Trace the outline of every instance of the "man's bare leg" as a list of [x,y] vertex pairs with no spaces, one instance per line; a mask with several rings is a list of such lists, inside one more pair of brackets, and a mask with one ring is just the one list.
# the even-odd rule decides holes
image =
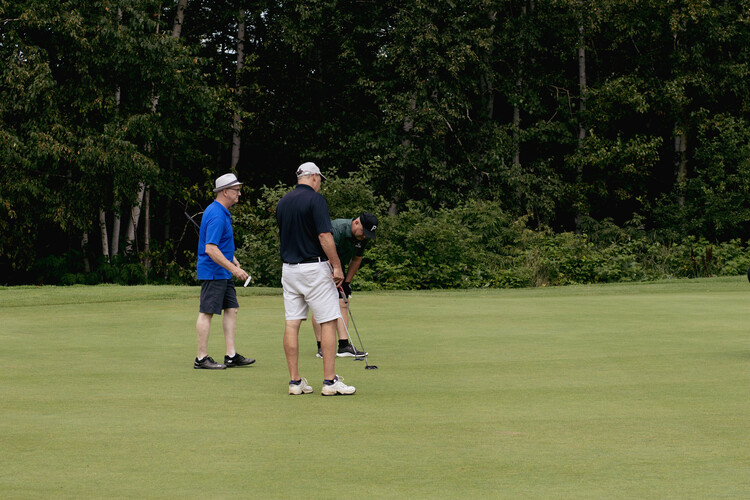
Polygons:
[[197,339],[197,359],[202,359],[207,356],[207,347],[210,330],[211,319],[212,319],[213,314],[201,313],[200,312],[196,323]]
[[336,329],[337,319],[335,319],[321,324],[321,350],[323,358],[324,379],[329,380],[333,380],[336,374],[335,371],[335,363],[337,348]]
[[234,357],[236,353],[235,346],[236,325],[238,313],[238,309],[236,308],[224,309],[224,312],[222,322],[224,333],[226,349],[226,355],[230,357]]
[[283,341],[285,354],[291,380],[298,380],[301,378],[298,370],[298,335],[301,323],[302,320],[287,320],[285,326]]
[[338,338],[342,340],[349,340],[348,329],[348,300],[339,299],[341,318],[338,320],[337,325]]

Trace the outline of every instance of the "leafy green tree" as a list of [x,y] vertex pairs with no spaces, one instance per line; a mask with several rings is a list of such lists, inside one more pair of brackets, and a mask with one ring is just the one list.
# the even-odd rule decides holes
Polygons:
[[489,195],[498,189],[498,177],[502,177],[512,156],[513,145],[493,120],[495,104],[495,89],[501,86],[493,60],[499,53],[495,42],[498,15],[496,2],[478,0],[458,3],[447,1],[432,2],[422,1],[402,3],[397,8],[380,55],[377,76],[381,80],[372,82],[374,93],[383,112],[384,135],[390,148],[381,156],[387,159],[376,176],[383,192],[388,192],[396,207],[401,206],[408,200],[427,200],[432,206],[451,205],[478,194]]
[[[21,214],[4,240],[2,253],[20,267],[27,267],[34,261],[35,243],[55,241],[49,235],[61,232],[81,242],[81,236],[99,228],[99,212],[115,209],[120,201],[133,207],[141,183],[157,186],[166,186],[158,159],[161,151],[147,150],[146,144],[172,144],[176,151],[195,138],[195,132],[186,128],[192,117],[199,118],[202,110],[216,105],[215,98],[202,87],[194,59],[168,36],[155,34],[159,16],[158,3],[147,1],[123,3],[69,1],[61,3],[30,0],[3,4],[2,59],[3,80],[0,84],[0,110],[3,157],[10,159],[2,173],[2,204],[11,219]],[[153,114],[151,97],[157,92],[166,113]],[[182,144],[175,142],[183,131]]]
[[687,179],[684,192],[688,201],[683,204],[672,203],[660,207],[659,213],[662,219],[668,222],[667,227],[673,228],[685,234],[698,234],[715,241],[727,241],[733,238],[744,238],[750,226],[750,123],[729,113],[714,114],[702,109],[695,116],[697,146],[693,155],[695,167],[692,175]]
[[[576,124],[577,80],[573,79],[574,50],[578,41],[578,25],[573,7],[565,2],[527,0],[498,3],[500,9],[496,39],[495,73],[498,77],[498,100],[505,105],[495,105],[494,125],[507,137],[513,137],[513,156],[511,164],[507,156],[502,159],[498,173],[496,197],[508,212],[519,216],[527,215],[538,225],[553,224],[566,219],[570,209],[566,207],[564,184],[566,171],[562,168],[561,157],[576,147]],[[492,154],[494,150],[488,149],[485,154]]]
[[[41,230],[56,229],[79,237],[90,229],[97,209],[104,204],[106,193],[112,191],[106,180],[122,173],[119,188],[124,194],[131,190],[133,173],[143,176],[154,172],[156,166],[133,143],[125,139],[110,120],[114,113],[111,88],[109,56],[113,48],[105,43],[109,32],[101,27],[107,11],[84,3],[65,2],[58,8],[47,2],[29,1],[8,5],[3,14],[9,19],[2,34],[3,60],[11,63],[4,66],[4,83],[0,88],[3,102],[0,106],[4,136],[13,138],[9,144],[17,152],[4,170],[3,191],[17,191],[18,196],[6,205],[16,214],[25,208],[21,198],[34,195],[34,207],[29,207],[13,232],[30,234],[22,259],[13,259],[18,266],[28,265],[34,258],[33,244]],[[19,184],[12,179],[29,179]]]
[[[445,220],[475,203],[495,216],[525,220],[531,228],[585,231],[613,224],[660,230],[655,233],[679,242],[688,232],[707,239],[744,238],[749,222],[745,183],[750,99],[750,0],[711,2],[704,0],[385,0],[381,1],[185,0],[163,3],[155,0],[97,1],[0,0],[0,261],[25,270],[40,256],[65,266],[94,255],[116,254],[120,232],[132,242],[127,281],[138,274],[138,259],[151,257],[166,274],[166,253],[194,250],[194,241],[183,237],[184,210],[195,213],[211,199],[212,180],[232,167],[257,194],[265,187],[294,184],[294,169],[301,161],[316,160],[326,173],[355,183],[331,184],[332,202],[348,208],[365,181],[380,211],[384,199],[394,217],[403,211],[406,225],[419,210]],[[264,229],[265,212],[257,212],[250,224]],[[129,235],[118,227],[119,218],[133,221]],[[136,211],[142,205],[146,222],[136,227]],[[84,264],[70,273],[74,283],[86,269]],[[472,281],[465,282],[500,283],[506,278]],[[453,279],[436,273],[434,283]],[[253,239],[256,250],[269,240]],[[434,233],[441,242],[451,231]]]
[[[685,231],[686,224],[674,224],[675,219],[666,214],[683,212],[683,205],[690,205],[687,211],[698,212],[706,201],[699,191],[687,188],[709,158],[698,156],[698,110],[704,108],[713,112],[747,115],[748,87],[737,83],[745,80],[748,64],[746,47],[748,30],[746,2],[725,2],[713,5],[702,1],[613,1],[598,3],[589,13],[598,16],[598,29],[593,30],[589,43],[593,63],[589,68],[587,108],[582,117],[589,134],[575,153],[565,158],[570,169],[584,172],[579,182],[573,183],[567,178],[567,186],[574,189],[569,198],[582,212],[598,218],[614,217],[620,223],[629,219],[633,213],[652,216],[651,224]],[[655,212],[650,211],[653,206],[661,207]]]

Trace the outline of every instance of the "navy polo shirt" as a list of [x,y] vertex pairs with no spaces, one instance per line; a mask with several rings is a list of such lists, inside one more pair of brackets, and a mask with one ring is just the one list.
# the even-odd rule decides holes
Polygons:
[[320,257],[326,257],[319,240],[319,234],[332,232],[332,228],[327,203],[324,197],[315,191],[312,187],[305,184],[298,184],[295,189],[281,198],[276,208],[276,216],[280,237],[280,252],[282,261],[286,263],[298,263],[311,258]]
[[232,279],[232,273],[215,262],[205,252],[206,244],[214,244],[231,263],[234,258],[235,247],[230,213],[220,202],[215,201],[207,207],[203,214],[200,227],[198,249],[197,272],[197,279],[205,280]]

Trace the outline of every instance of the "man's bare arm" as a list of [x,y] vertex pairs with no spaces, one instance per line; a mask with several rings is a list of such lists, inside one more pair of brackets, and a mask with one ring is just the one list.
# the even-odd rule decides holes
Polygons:
[[319,239],[322,247],[333,269],[333,278],[337,287],[340,286],[344,279],[342,267],[336,251],[334,239],[331,233],[319,233]]
[[216,245],[212,244],[206,244],[206,253],[214,262],[231,272],[233,276],[241,280],[247,280],[248,274],[240,266],[236,258],[231,262],[223,255]]

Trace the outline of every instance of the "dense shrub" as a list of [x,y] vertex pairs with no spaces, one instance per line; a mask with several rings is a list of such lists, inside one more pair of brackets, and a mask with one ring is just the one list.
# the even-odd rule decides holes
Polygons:
[[[147,281],[150,283],[167,284],[192,284],[197,283],[195,265],[195,252],[187,251],[183,251],[179,260],[177,254],[173,240],[169,240],[162,244],[156,243],[152,244],[149,254],[149,268]],[[179,265],[180,260],[181,261],[194,263],[189,269]],[[114,280],[114,276],[110,272],[110,280]]]
[[389,217],[382,221],[378,229],[378,240],[366,256],[369,278],[385,288],[402,288],[419,289],[448,287],[453,288],[463,288],[476,286],[477,282],[475,274],[481,260],[479,240],[478,236],[459,220],[451,210],[440,210],[436,212],[426,212],[415,206],[410,206],[408,210],[395,217]]
[[[273,187],[265,187],[256,192],[247,192],[247,199],[251,200],[238,205],[232,209],[235,238],[237,247],[236,255],[244,269],[253,277],[253,282],[257,285],[280,287],[281,271],[278,231],[275,216],[276,205],[283,196],[292,190],[293,186],[278,184]],[[383,199],[375,196],[367,185],[367,179],[363,177],[354,177],[346,178],[330,177],[323,184],[321,192],[327,199],[331,218],[354,218],[364,211],[375,213],[383,222],[386,204]],[[382,235],[382,226],[377,232]]]
[[[622,228],[609,221],[585,220],[583,234],[556,233],[545,227],[529,228],[525,218],[515,219],[506,214],[496,202],[474,201],[455,208],[434,210],[417,202],[408,203],[405,210],[394,216],[385,215],[385,204],[371,195],[364,182],[352,179],[335,179],[329,181],[331,214],[350,217],[373,206],[380,219],[378,238],[368,249],[362,266],[353,284],[353,288],[363,290],[542,286],[651,280],[658,279],[744,274],[750,263],[749,245],[738,240],[716,243],[688,236],[676,241],[663,240],[659,235],[645,231],[636,219]],[[276,203],[291,187],[279,186],[259,192],[255,202],[238,207],[234,215],[239,259],[260,285],[279,286],[281,268],[278,255],[278,238],[274,215]]]
[[487,202],[476,202],[451,210],[429,211],[412,204],[407,211],[382,221],[378,240],[365,259],[366,263],[356,280],[355,289],[503,287],[518,287],[638,281],[670,278],[686,278],[744,274],[750,265],[749,245],[738,240],[716,243],[688,236],[679,241],[660,241],[657,235],[636,227],[620,228],[608,221],[591,228],[593,234],[555,233],[545,228],[528,229],[525,219],[512,220],[497,205]]
[[258,194],[255,203],[245,203],[236,207],[233,212],[233,219],[237,259],[243,267],[253,278],[253,283],[268,286],[280,286],[281,270],[278,231],[276,226],[275,209],[279,199],[292,188],[280,184],[273,188],[263,188]]
[[[406,203],[406,209],[396,215],[387,215],[385,201],[374,196],[363,178],[331,178],[324,184],[332,218],[353,217],[366,210],[376,213],[380,220],[377,240],[370,244],[362,266],[352,285],[355,290],[500,287],[504,288],[653,280],[667,278],[685,278],[744,274],[750,265],[749,243],[736,239],[725,242],[714,242],[690,236],[679,238],[646,231],[638,218],[620,228],[611,221],[583,220],[581,235],[569,232],[557,233],[545,227],[528,227],[526,218],[514,218],[502,210],[499,202],[473,201],[451,209],[433,209],[416,202]],[[71,285],[76,284],[116,283],[128,285],[146,283],[196,283],[195,254],[186,253],[183,260],[192,263],[186,267],[177,265],[172,245],[152,247],[149,257],[151,266],[147,277],[142,261],[136,256],[118,256],[107,262],[102,260],[87,274],[80,264],[80,255],[75,253],[40,260],[36,265],[38,283]],[[245,194],[244,202],[232,208],[238,259],[253,277],[255,286],[280,287],[281,267],[275,213],[276,203],[293,187],[280,185]]]

